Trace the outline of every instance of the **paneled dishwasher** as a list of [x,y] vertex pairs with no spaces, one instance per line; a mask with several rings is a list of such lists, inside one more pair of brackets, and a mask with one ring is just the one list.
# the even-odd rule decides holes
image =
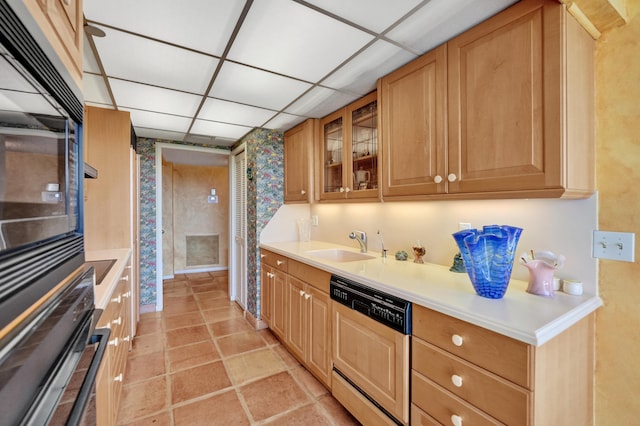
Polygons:
[[410,403],[409,386],[410,359],[411,303],[402,299],[342,277],[332,275],[330,283],[330,296],[336,303],[332,303],[333,332],[332,351],[334,366],[332,374],[332,394],[343,405],[363,424],[372,425],[407,425],[409,421],[409,407]]

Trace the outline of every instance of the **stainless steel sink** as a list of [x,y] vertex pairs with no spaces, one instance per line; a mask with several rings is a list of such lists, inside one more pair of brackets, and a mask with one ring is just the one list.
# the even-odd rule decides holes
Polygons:
[[319,258],[335,262],[347,262],[367,260],[373,259],[376,257],[369,254],[357,252],[350,251],[342,249],[321,249],[319,250],[314,250],[306,251],[305,253],[310,256]]

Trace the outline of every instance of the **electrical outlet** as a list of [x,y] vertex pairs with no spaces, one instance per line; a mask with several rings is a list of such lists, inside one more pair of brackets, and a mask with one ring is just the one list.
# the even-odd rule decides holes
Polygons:
[[318,216],[316,215],[312,215],[311,218],[311,225],[313,226],[317,226],[319,225]]
[[596,258],[631,262],[635,261],[635,233],[599,231],[593,231],[593,256]]
[[459,230],[466,230],[471,229],[471,223],[460,222],[459,225]]

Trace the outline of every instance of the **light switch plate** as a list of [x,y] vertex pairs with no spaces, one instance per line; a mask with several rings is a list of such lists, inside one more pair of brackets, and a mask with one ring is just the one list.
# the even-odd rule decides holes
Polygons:
[[596,258],[631,262],[635,261],[635,233],[600,231],[593,231],[593,256]]
[[319,224],[318,216],[316,215],[312,215],[311,218],[311,225],[314,226],[318,226]]

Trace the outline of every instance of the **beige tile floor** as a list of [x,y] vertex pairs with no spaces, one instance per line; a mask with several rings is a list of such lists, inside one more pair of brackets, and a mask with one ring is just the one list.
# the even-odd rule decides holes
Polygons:
[[358,425],[357,421],[334,399],[326,389],[291,356],[268,330],[255,331],[243,317],[241,309],[228,299],[227,273],[182,274],[164,282],[164,312],[141,315],[137,335],[128,358],[118,420],[118,425],[155,425],[159,426],[226,425]]

